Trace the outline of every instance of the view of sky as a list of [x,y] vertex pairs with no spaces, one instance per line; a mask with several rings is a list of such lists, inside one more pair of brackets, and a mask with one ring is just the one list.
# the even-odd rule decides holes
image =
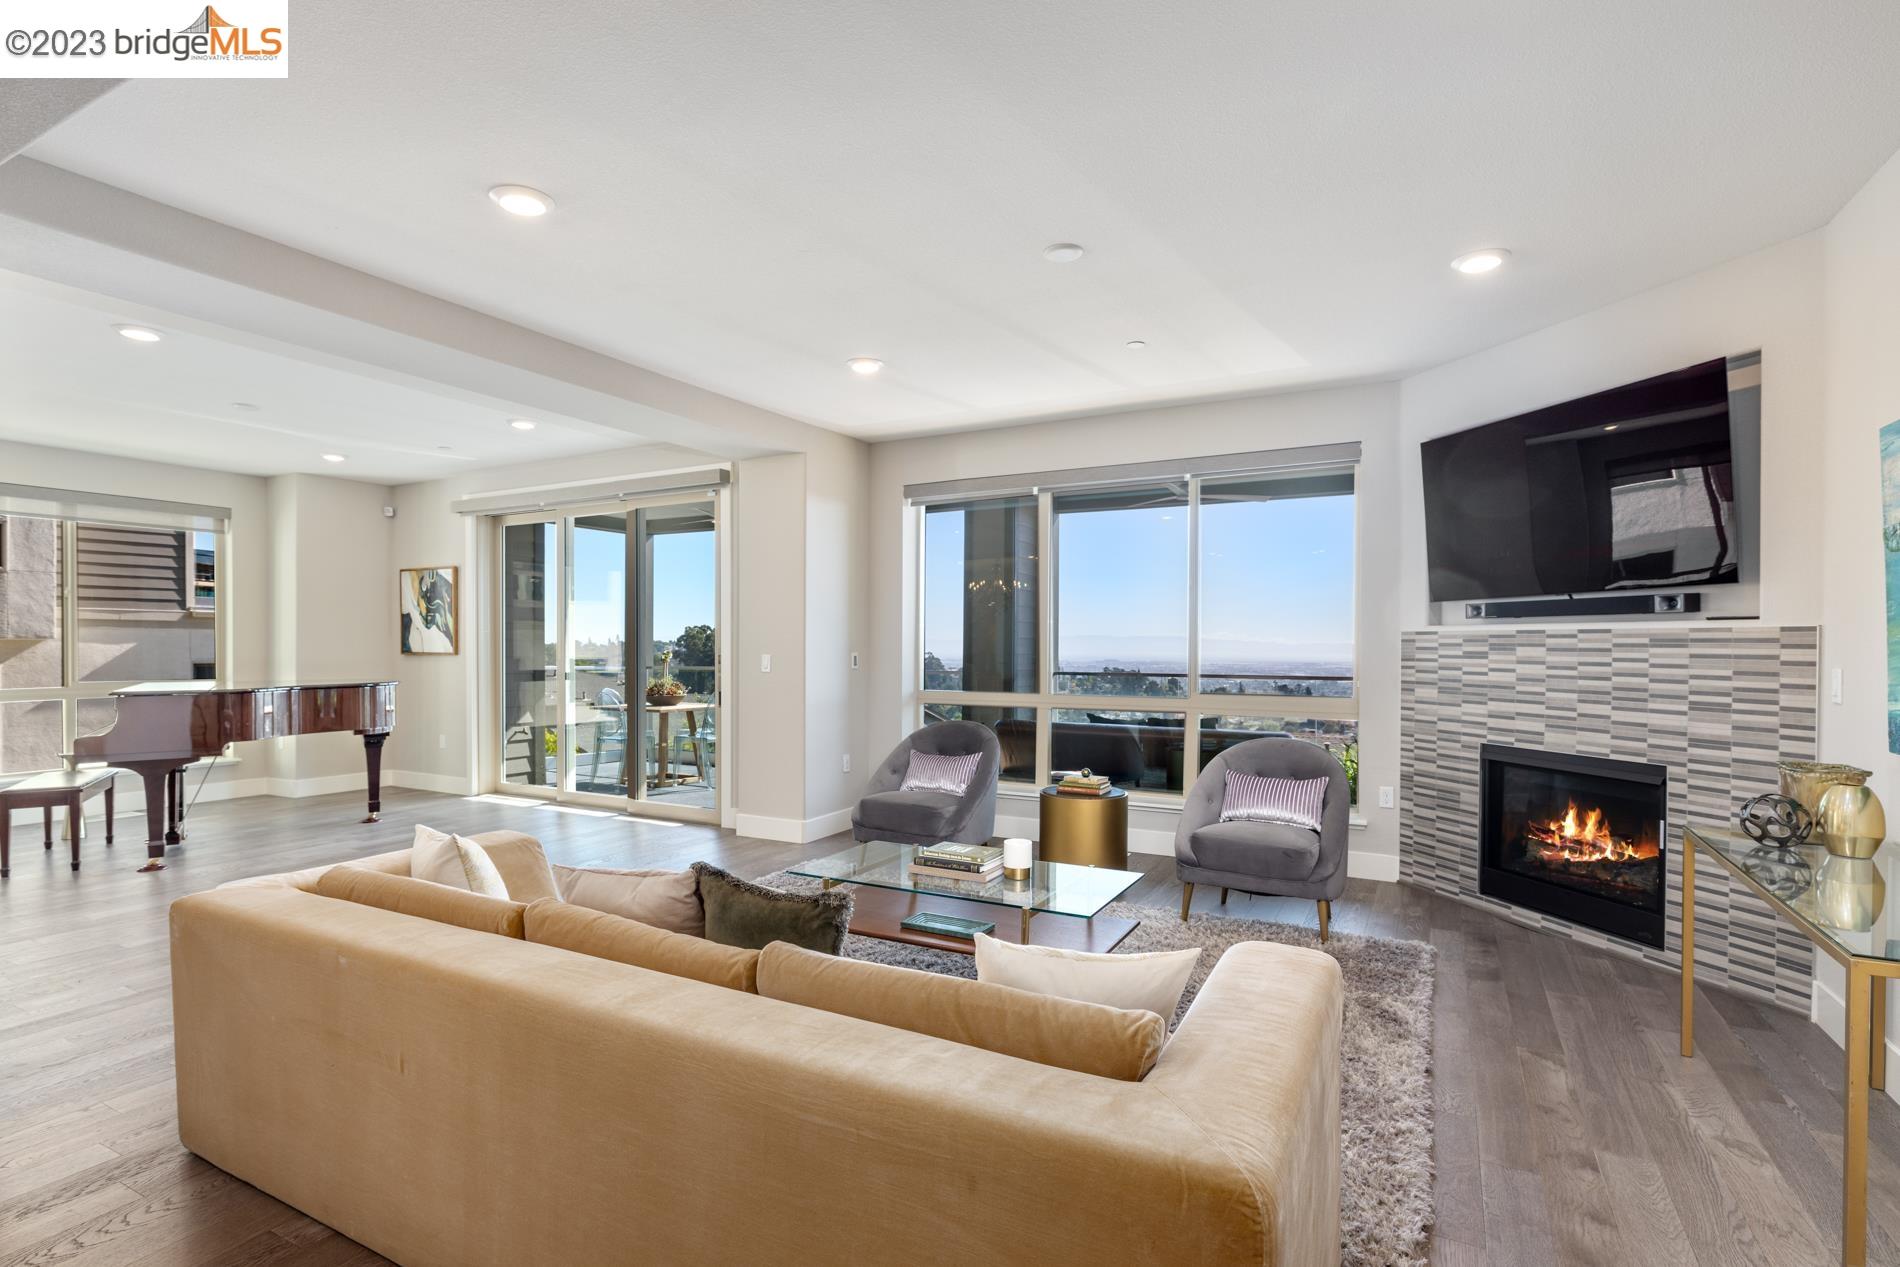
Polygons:
[[[1202,506],[1202,655],[1204,666],[1236,672],[1311,663],[1351,663],[1353,636],[1353,500],[1349,495],[1209,504]],[[1188,549],[1187,509],[1183,506],[1063,515],[1059,527],[1057,669],[1089,669],[1112,663],[1122,667],[1183,670],[1186,662]],[[962,605],[965,594],[963,512],[940,511],[927,514],[924,573],[924,645],[949,665],[962,663]]]
[[[671,640],[690,624],[716,624],[715,535],[712,531],[660,534],[653,539],[654,629],[656,639]],[[576,525],[574,532],[573,600],[569,613],[570,634],[576,643],[604,643],[625,639],[625,538],[623,534]]]

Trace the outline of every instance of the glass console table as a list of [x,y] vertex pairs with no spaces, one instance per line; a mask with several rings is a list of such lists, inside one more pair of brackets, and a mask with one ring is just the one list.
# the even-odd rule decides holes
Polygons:
[[1846,970],[1846,1068],[1843,1137],[1843,1215],[1840,1262],[1858,1267],[1866,1262],[1866,1216],[1869,1094],[1885,1088],[1886,983],[1900,972],[1900,898],[1885,883],[1900,860],[1900,844],[1885,842],[1871,858],[1837,856],[1818,844],[1775,850],[1727,828],[1691,825],[1684,832],[1682,908],[1681,1055],[1693,1056],[1694,873],[1698,850],[1716,861]]

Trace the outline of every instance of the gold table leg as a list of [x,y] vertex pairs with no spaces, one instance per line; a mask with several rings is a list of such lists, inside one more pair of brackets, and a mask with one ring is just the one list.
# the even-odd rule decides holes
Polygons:
[[1695,847],[1685,833],[1682,845],[1682,928],[1680,941],[1681,961],[1681,992],[1680,1053],[1685,1058],[1693,1056],[1693,1016],[1694,890]]
[[1031,908],[1023,908],[1021,912],[1021,942],[1025,945],[1029,944],[1030,923],[1034,912]]
[[1846,1074],[1843,1145],[1843,1210],[1841,1264],[1860,1267],[1866,1263],[1866,1197],[1868,1150],[1869,1079],[1872,1056],[1871,1015],[1874,989],[1886,985],[1858,963],[1851,963],[1847,971]]
[[1886,1020],[1888,978],[1872,974],[1870,981],[1871,995],[1870,1018],[1870,1065],[1869,1082],[1871,1089],[1885,1090],[1886,1046],[1885,1038],[1887,1029]]

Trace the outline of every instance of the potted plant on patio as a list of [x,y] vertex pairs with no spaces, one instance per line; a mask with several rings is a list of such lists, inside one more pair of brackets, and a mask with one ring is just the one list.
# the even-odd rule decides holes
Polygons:
[[680,703],[687,694],[684,684],[672,675],[670,671],[675,652],[669,648],[660,655],[658,661],[658,675],[650,677],[645,690],[645,700],[651,706],[664,706]]

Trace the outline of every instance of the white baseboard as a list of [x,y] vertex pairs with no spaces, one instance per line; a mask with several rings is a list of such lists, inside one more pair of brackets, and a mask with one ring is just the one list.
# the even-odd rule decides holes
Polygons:
[[738,810],[734,815],[734,829],[741,835],[768,840],[801,844],[825,838],[850,828],[851,810],[843,809],[813,818],[804,820],[750,814]]
[[468,796],[474,794],[472,782],[467,776],[447,775],[430,772],[392,770],[383,772],[383,786],[395,786],[456,796]]
[[[1832,1040],[1836,1045],[1844,1048],[1846,1023],[1844,998],[1830,985],[1816,978],[1812,983],[1810,1017]],[[1888,1070],[1900,1070],[1900,1049],[1889,1035],[1886,1039]],[[1900,1079],[1890,1076],[1885,1095],[1900,1104]],[[1886,988],[1886,981],[1877,977],[1875,983],[1878,988]]]
[[276,778],[267,780],[268,788],[266,795],[297,799],[355,791],[367,792],[367,776],[364,772],[298,779]]

